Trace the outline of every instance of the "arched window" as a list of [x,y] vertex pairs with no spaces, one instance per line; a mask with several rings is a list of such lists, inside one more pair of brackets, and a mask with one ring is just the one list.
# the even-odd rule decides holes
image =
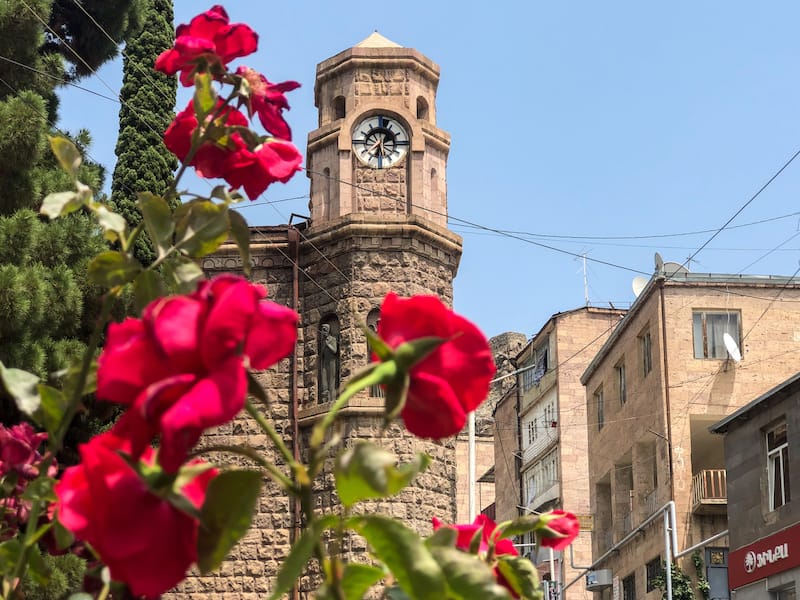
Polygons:
[[345,117],[346,113],[346,107],[345,100],[344,96],[338,96],[334,98],[334,119],[341,119]]
[[[376,333],[380,319],[380,310],[377,308],[373,308],[368,314],[366,321],[367,327],[371,330]],[[378,385],[371,385],[369,391],[370,397],[377,398],[384,398],[384,390]]]
[[340,362],[339,358],[340,328],[338,319],[335,315],[331,314],[321,319],[318,336],[317,373],[318,371],[317,386],[318,402],[323,403],[334,401],[337,396],[340,374]]
[[428,115],[429,111],[428,102],[422,96],[418,96],[416,103],[416,108],[417,118],[421,120],[428,120]]

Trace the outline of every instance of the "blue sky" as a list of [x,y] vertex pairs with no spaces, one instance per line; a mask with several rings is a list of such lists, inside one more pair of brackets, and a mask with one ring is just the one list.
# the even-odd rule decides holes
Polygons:
[[[298,1],[279,3],[233,0],[225,5],[233,21],[247,21],[260,35],[259,53],[241,61],[264,72],[273,81],[296,79],[303,87],[288,95],[292,108],[287,116],[302,152],[307,135],[317,124],[312,89],[316,64],[367,37],[374,30],[404,46],[416,48],[441,66],[436,123],[453,137],[447,175],[451,228],[464,237],[464,253],[455,283],[455,308],[491,335],[511,330],[533,335],[553,313],[585,305],[585,290],[592,305],[627,307],[632,300],[631,279],[652,274],[654,252],[681,263],[709,240],[800,148],[800,4],[784,0],[766,4],[746,2],[458,2],[407,0],[401,3]],[[690,270],[703,272],[793,275],[800,267],[800,157],[780,174],[727,228],[696,255]],[[113,169],[119,105],[72,87],[63,93],[60,126],[67,129],[88,128],[94,135],[93,157]],[[289,213],[307,214],[308,179],[300,173],[290,184],[272,186],[258,202],[241,210],[252,225],[286,223]],[[121,61],[108,64],[81,85],[107,95],[117,94],[121,77]],[[176,0],[177,21],[183,23],[212,4]],[[465,221],[493,230],[514,231],[513,237],[465,225]],[[582,254],[588,256],[585,287]]]

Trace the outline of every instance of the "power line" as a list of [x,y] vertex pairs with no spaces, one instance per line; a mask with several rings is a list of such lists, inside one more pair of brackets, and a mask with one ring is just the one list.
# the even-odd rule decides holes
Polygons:
[[119,104],[119,98],[108,96],[85,87],[79,85],[62,78],[25,64],[10,58],[0,55],[0,59],[7,62],[28,70],[56,81],[63,85],[68,85],[102,98]]
[[[755,192],[720,228],[719,228],[691,255],[681,265],[685,267],[714,239],[740,214],[754,201],[758,198],[763,191],[800,155],[800,150],[798,150]],[[674,273],[667,276],[668,279],[673,277]]]
[[[75,5],[89,18],[92,22],[115,46],[120,47],[121,44],[115,40],[89,12],[85,9],[81,0],[74,0]],[[135,61],[131,62],[137,69],[141,73],[145,76],[155,89],[167,100],[171,102],[175,100],[171,97],[158,86],[156,81],[153,79],[151,74]],[[120,51],[126,59],[130,60],[130,58],[123,48]]]

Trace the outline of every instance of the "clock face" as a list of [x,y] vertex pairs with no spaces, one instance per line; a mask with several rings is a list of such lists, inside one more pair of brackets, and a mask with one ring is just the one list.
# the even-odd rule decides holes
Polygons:
[[393,118],[381,115],[375,115],[362,120],[356,127],[353,134],[353,147],[356,155],[362,163],[377,169],[387,168],[399,163],[406,155],[409,145],[409,140],[406,130],[398,121]]

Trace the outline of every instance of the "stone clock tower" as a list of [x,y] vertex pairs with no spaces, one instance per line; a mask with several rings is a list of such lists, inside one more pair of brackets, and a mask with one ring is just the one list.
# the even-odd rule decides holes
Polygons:
[[[307,280],[302,282],[304,303],[301,312],[305,343],[305,400],[298,413],[301,429],[314,421],[327,407],[333,382],[325,381],[337,370],[341,382],[368,363],[368,350],[359,323],[374,327],[380,317],[378,308],[385,294],[392,290],[402,296],[432,293],[451,305],[453,281],[461,253],[461,238],[447,229],[446,165],[450,136],[436,126],[436,94],[439,78],[439,66],[414,49],[404,48],[374,32],[366,40],[317,65],[315,100],[319,113],[319,127],[308,135],[307,174],[311,181],[310,222],[300,247]],[[452,444],[423,443],[396,426],[379,442],[405,459],[425,450],[435,458],[433,466],[419,481],[419,487],[377,508],[403,517],[412,527],[426,532],[435,513],[445,520],[455,519],[455,464]],[[378,388],[351,401],[346,420],[345,444],[378,435],[384,401]],[[338,342],[338,363],[334,365],[324,341],[330,335]]]
[[[295,355],[258,377],[272,398],[271,414],[298,457],[303,455],[310,428],[327,411],[339,385],[368,363],[368,349],[360,324],[376,327],[382,298],[391,290],[402,296],[431,293],[452,305],[452,286],[461,254],[461,238],[447,229],[446,166],[450,136],[436,126],[436,94],[440,68],[416,50],[404,48],[375,33],[362,42],[317,65],[314,99],[319,112],[319,127],[309,134],[305,168],[310,181],[309,218],[305,222],[275,226],[250,227],[253,279],[266,285],[271,299],[294,308],[300,315],[300,331]],[[383,394],[377,387],[353,398],[343,413],[341,436],[346,446],[362,439],[372,440],[396,454],[403,463],[422,451],[433,456],[433,465],[399,496],[366,508],[402,518],[407,525],[423,533],[430,532],[432,516],[449,523],[455,520],[456,481],[455,440],[431,443],[408,435],[400,425],[382,431]],[[271,581],[300,527],[300,508],[269,486],[254,521],[255,527],[235,549],[221,574],[190,579],[178,596],[234,592],[261,593],[271,590]],[[209,443],[240,443],[268,447],[266,438],[244,419],[209,435]],[[241,270],[241,263],[234,245],[226,245],[202,263],[207,275]],[[337,501],[331,476],[318,486],[316,498],[319,507],[331,506]],[[344,550],[349,553],[364,552],[363,541],[353,540]],[[307,582],[293,594],[299,598],[314,589],[314,582]]]

